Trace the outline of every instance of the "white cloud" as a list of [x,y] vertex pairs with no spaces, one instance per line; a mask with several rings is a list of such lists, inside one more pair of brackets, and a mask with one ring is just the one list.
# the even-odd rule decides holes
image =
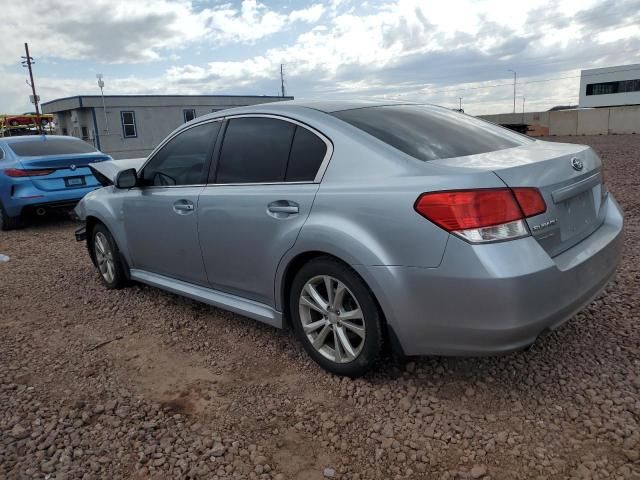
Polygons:
[[[497,0],[450,0],[438,3],[410,0],[364,3],[353,0],[333,0],[324,3],[296,4],[295,9],[275,8],[254,0],[245,0],[240,4],[220,4],[199,9],[187,0],[99,0],[82,4],[71,1],[36,0],[11,4],[6,18],[8,44],[0,51],[0,65],[14,63],[22,48],[21,34],[28,38],[42,59],[86,59],[95,63],[116,62],[131,64],[131,75],[108,80],[108,93],[276,93],[280,63],[285,63],[289,92],[299,96],[320,97],[359,96],[387,96],[454,104],[461,95],[471,111],[506,110],[512,103],[511,86],[483,88],[510,81],[509,68],[518,70],[519,81],[566,76],[577,69],[597,65],[640,62],[640,0],[571,0],[536,4]],[[546,83],[520,84],[517,94],[527,96],[527,107],[545,109],[555,104],[576,102],[578,79],[561,79]],[[42,99],[95,91],[92,74],[89,82],[64,79],[66,72],[60,72],[62,79],[44,78]],[[171,59],[175,65],[149,79],[143,62]],[[279,47],[261,47],[261,42],[278,32]],[[18,75],[14,81],[22,92],[24,86]],[[10,95],[2,92],[0,102],[7,102]],[[49,11],[48,15],[31,15],[35,11]],[[214,58],[223,52],[224,60]],[[30,15],[33,23],[24,21]]]

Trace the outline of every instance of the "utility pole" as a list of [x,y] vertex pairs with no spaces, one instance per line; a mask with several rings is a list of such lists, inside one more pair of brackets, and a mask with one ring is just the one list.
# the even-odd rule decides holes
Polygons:
[[516,78],[517,76],[516,71],[512,70],[507,70],[513,72],[514,77],[513,90],[513,113],[516,113]]
[[522,99],[522,123],[524,124],[525,105],[525,97],[523,94]]
[[101,96],[102,100],[104,117],[105,123],[105,130],[107,134],[109,134],[109,130],[108,121],[105,102],[103,90],[104,86],[103,75],[99,73],[100,74],[96,74],[96,78],[98,79],[98,85],[101,91]]
[[29,54],[28,43],[25,42],[25,48],[26,56],[20,57],[26,59],[22,61],[23,67],[27,67],[28,69],[30,80],[30,85],[32,89],[34,103],[36,111],[36,117],[37,127],[38,133],[42,133],[41,128],[41,122],[39,109],[38,102],[38,98],[36,94],[36,90],[31,66],[34,62],[33,58]]
[[462,112],[462,97],[459,97],[459,111]]
[[283,71],[284,64],[281,64],[280,67],[281,86],[281,96],[284,97],[285,97],[284,75],[284,69]]

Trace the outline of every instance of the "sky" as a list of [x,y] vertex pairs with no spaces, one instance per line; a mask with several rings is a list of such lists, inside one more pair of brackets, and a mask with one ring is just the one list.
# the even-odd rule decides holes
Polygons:
[[302,99],[383,98],[432,103],[456,108],[461,100],[467,114],[505,113],[513,110],[513,72],[517,72],[516,111],[522,111],[523,96],[526,111],[541,111],[557,105],[577,104],[580,69],[640,63],[640,0],[555,0],[551,1],[451,0],[398,0],[394,1],[306,0],[244,1],[185,0],[0,0],[3,38],[0,53],[0,112],[17,113],[33,110],[25,68],[21,64],[25,40],[29,43],[37,89],[42,102],[80,94],[100,94],[95,74],[104,74],[104,94],[233,94],[280,95],[280,64],[284,64],[286,94]]

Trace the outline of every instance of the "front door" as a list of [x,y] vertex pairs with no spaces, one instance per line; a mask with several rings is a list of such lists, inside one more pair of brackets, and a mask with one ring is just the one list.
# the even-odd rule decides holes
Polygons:
[[220,122],[206,122],[184,130],[165,143],[147,163],[139,174],[140,187],[131,190],[123,202],[123,213],[127,239],[134,268],[160,274],[192,283],[207,285],[207,280],[198,238],[198,198],[204,186],[210,155],[219,130]]
[[198,210],[199,236],[209,283],[213,288],[273,306],[275,274],[278,264],[288,249],[292,247],[310,211],[319,185],[318,173],[324,160],[328,155],[329,143],[306,127],[284,119],[254,116],[245,116],[228,119],[223,141],[211,179],[200,195]]

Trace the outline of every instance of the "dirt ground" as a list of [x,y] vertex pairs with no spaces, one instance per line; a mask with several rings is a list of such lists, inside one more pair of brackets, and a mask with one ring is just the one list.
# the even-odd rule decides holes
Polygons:
[[640,478],[640,135],[561,138],[551,140],[591,144],[606,164],[607,183],[626,213],[625,255],[616,277],[606,292],[559,330],[540,340],[531,349],[497,358],[418,358],[402,364],[387,357],[379,370],[360,380],[341,379],[323,372],[309,360],[291,334],[140,284],[117,292],[104,289],[81,243],[74,242],[72,221],[57,218],[38,222],[20,230],[0,234],[0,251],[11,259],[0,264],[0,478],[86,478],[318,479],[591,478]]

